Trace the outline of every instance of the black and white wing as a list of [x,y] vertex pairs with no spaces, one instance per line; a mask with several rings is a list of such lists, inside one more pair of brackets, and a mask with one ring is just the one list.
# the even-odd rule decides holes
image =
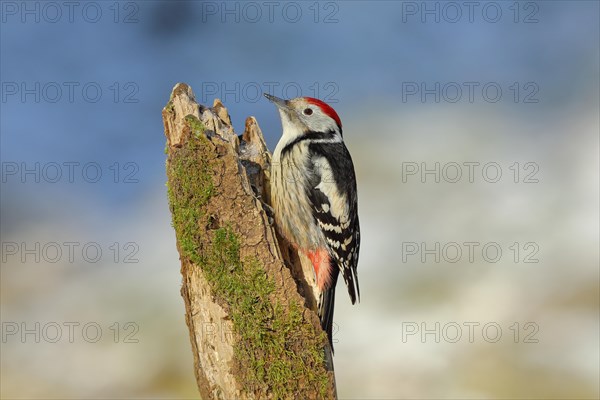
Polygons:
[[333,288],[337,279],[337,274],[341,272],[353,305],[360,296],[357,274],[357,269],[360,241],[360,233],[357,204],[357,192],[354,168],[350,155],[343,142],[312,142],[309,146],[311,165],[310,187],[308,189],[308,197],[312,205],[314,216],[324,235],[331,258],[334,276],[332,282]]

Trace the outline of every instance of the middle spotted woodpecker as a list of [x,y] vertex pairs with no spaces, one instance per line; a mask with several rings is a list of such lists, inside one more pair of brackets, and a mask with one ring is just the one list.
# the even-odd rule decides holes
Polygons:
[[317,305],[317,311],[323,328],[333,349],[332,329],[336,283],[341,272],[353,305],[360,296],[357,273],[360,239],[355,171],[351,157],[343,141],[341,120],[333,108],[318,99],[307,97],[284,100],[271,95],[264,95],[277,106],[281,117],[283,132],[274,152],[271,169],[271,199],[276,225],[281,235],[300,252],[304,253],[312,263],[314,275],[306,278],[307,282],[312,282]]

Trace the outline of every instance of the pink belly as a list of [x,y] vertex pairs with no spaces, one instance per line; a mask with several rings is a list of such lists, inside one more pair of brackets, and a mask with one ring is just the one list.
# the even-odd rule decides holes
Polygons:
[[317,286],[321,292],[330,287],[331,282],[331,270],[330,259],[329,254],[327,250],[317,250],[313,251],[305,252],[310,260],[311,260],[315,273],[317,284]]

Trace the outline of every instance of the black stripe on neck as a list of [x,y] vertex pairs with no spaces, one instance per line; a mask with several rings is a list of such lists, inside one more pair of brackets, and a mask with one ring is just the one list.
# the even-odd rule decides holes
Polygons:
[[281,154],[283,156],[290,151],[291,151],[294,146],[299,143],[306,140],[320,140],[335,139],[335,132],[332,130],[325,132],[316,132],[310,131],[296,138],[289,143],[282,149]]

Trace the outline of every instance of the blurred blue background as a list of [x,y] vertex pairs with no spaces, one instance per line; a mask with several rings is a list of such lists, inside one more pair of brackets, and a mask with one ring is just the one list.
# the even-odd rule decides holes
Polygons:
[[[1,2],[0,36],[1,111],[0,115],[2,175],[1,188],[1,398],[196,398],[197,392],[180,288],[179,262],[166,198],[161,110],[176,82],[191,84],[199,101],[209,105],[219,97],[228,108],[236,131],[241,134],[246,116],[255,115],[272,150],[278,139],[281,124],[274,108],[259,93],[265,91],[281,97],[312,96],[326,100],[338,110],[357,171],[363,243],[360,258],[361,304],[353,307],[340,290],[336,307],[336,373],[339,397],[344,399],[405,398],[599,398],[598,152],[599,116],[599,3],[595,1],[483,2],[271,2],[148,1],[130,2]],[[465,163],[477,163],[471,180]],[[472,259],[467,256],[470,242],[477,243]],[[480,251],[487,244],[493,244],[489,254]],[[454,180],[457,164],[463,177]]]

